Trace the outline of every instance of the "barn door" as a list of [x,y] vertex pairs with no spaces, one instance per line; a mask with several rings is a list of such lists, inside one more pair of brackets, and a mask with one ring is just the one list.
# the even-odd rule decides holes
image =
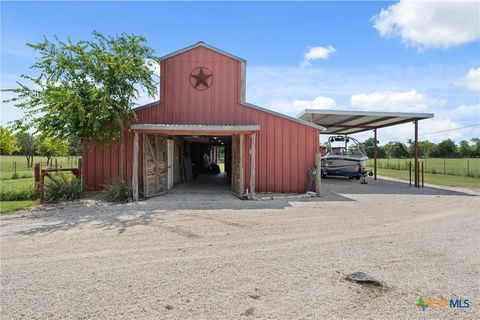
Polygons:
[[166,191],[167,179],[167,165],[165,148],[166,144],[166,137],[161,135],[144,134],[143,141],[143,176],[144,196],[149,197],[163,193]]
[[173,186],[173,174],[174,154],[174,140],[170,139],[168,139],[168,150],[167,152],[168,160],[167,164],[168,168],[168,187],[166,188],[171,189]]
[[243,135],[232,135],[232,178],[231,182],[232,192],[239,197],[243,197],[244,193],[244,168]]

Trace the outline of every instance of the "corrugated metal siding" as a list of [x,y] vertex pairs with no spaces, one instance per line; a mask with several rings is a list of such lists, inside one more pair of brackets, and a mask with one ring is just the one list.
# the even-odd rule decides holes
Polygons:
[[[307,183],[307,172],[309,167],[314,165],[316,149],[318,150],[318,130],[314,128],[268,113],[241,104],[241,62],[203,47],[198,47],[191,50],[161,61],[161,101],[157,105],[137,111],[137,123],[206,124],[258,124],[261,128],[256,141],[256,190],[274,192],[305,192]],[[119,177],[120,148],[116,141],[103,149],[96,147],[92,150],[84,149],[85,180],[90,189],[100,190],[103,185]],[[211,69],[214,79],[210,89],[199,91],[191,87],[189,78],[192,70],[200,66]],[[133,133],[128,131],[125,134],[126,180],[131,181],[133,154]],[[249,187],[250,167],[249,158],[250,140],[248,136],[245,140],[245,162],[246,187]],[[142,168],[140,164],[138,175],[142,181]],[[142,163],[141,142],[139,164]]]

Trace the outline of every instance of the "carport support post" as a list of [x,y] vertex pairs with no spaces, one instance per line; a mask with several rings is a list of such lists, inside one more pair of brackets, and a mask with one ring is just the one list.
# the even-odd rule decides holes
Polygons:
[[418,120],[414,120],[415,130],[414,149],[414,177],[415,187],[418,188],[419,188],[419,172],[418,153]]
[[377,137],[377,129],[374,129],[374,180],[377,180],[377,158],[378,154]]
[[322,176],[321,167],[321,154],[318,152],[317,151],[316,158],[316,165],[315,184],[315,189],[316,197],[320,197],[321,195],[321,174]]
[[254,132],[250,137],[251,144],[250,151],[250,188],[251,194],[250,192],[250,197],[252,200],[256,198],[255,193],[255,153],[256,135]]
[[135,132],[134,136],[133,147],[133,164],[132,179],[132,183],[133,201],[138,201],[139,196],[138,183],[138,163],[139,143],[139,137],[138,132]]

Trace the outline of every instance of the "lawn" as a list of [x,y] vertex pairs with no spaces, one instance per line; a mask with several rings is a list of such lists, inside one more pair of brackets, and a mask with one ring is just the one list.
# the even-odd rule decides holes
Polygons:
[[[426,173],[424,175],[424,182],[433,184],[451,186],[480,188],[480,179],[478,178],[460,176]],[[383,169],[378,169],[377,173],[384,176],[396,178],[404,180],[409,180],[409,175],[408,171],[397,170]],[[413,175],[412,171],[412,186],[413,184]]]
[[[430,158],[426,159],[419,159],[420,162],[423,162],[425,172],[429,173],[460,176],[467,176],[480,178],[480,158]],[[413,165],[413,159],[405,159],[392,158],[388,159],[377,159],[377,166],[379,169],[408,170],[409,161],[412,161],[412,167]],[[373,159],[369,159],[366,167],[373,167]]]
[[[25,189],[33,188],[34,184],[34,168],[27,168],[27,162],[25,156],[0,156],[0,193],[10,193],[14,192],[15,194],[22,193]],[[21,200],[17,201],[1,201],[0,209],[0,213],[5,213],[15,211],[38,203],[38,200]],[[57,157],[52,160],[53,167],[57,164],[60,168],[76,167],[78,162],[78,157]],[[46,168],[47,157],[34,157],[34,163],[40,163],[42,168]]]
[[39,200],[23,200],[21,201],[4,201],[0,202],[0,214],[2,214],[12,212],[31,206],[39,203]]

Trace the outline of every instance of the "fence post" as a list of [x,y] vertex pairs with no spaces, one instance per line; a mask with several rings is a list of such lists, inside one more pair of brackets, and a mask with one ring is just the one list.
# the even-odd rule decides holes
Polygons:
[[81,182],[82,186],[82,190],[84,189],[83,180],[83,173],[82,158],[78,158],[78,168],[80,176],[79,179]]
[[58,167],[58,160],[59,159],[55,158],[55,168],[57,171]]
[[421,186],[423,189],[424,185],[424,163],[422,160],[421,165],[421,180],[422,178]]
[[41,183],[41,174],[40,163],[36,163],[34,169],[34,174],[35,186],[34,184],[36,195],[37,193],[37,197],[41,199],[43,190]]
[[16,165],[16,161],[14,161],[14,174],[16,174],[16,173],[17,169],[16,171],[17,166]]
[[444,168],[443,172],[444,171],[443,173],[445,176],[446,172],[446,158],[444,158]]
[[411,187],[411,159],[409,162],[409,187]]

